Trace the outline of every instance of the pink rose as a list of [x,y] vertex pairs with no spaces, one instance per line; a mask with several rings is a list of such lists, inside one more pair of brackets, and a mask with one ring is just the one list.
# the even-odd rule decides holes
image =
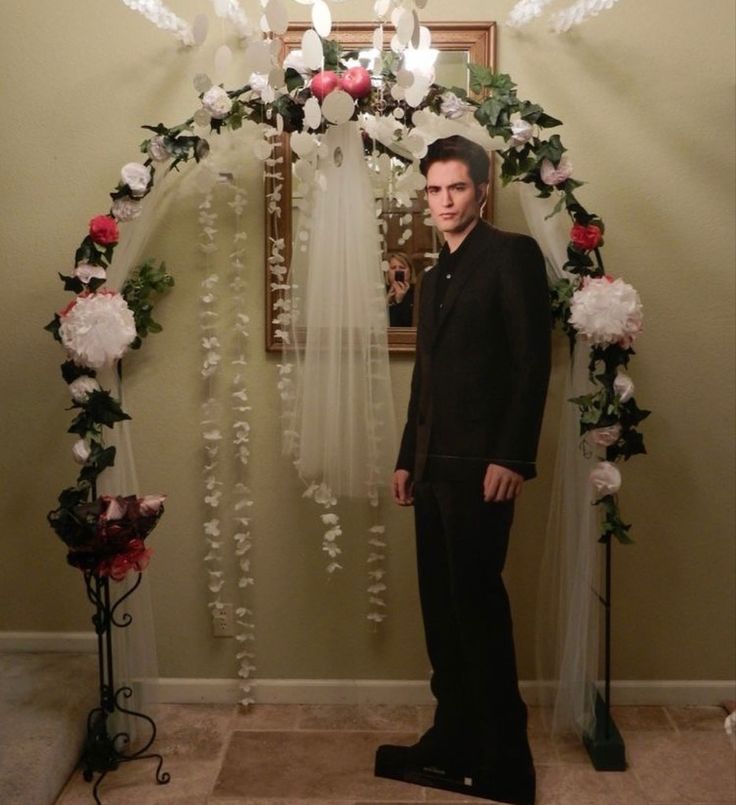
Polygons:
[[563,154],[556,168],[549,159],[543,159],[540,171],[540,176],[543,182],[550,186],[557,186],[564,183],[572,174],[573,170],[572,164],[565,153]]
[[140,512],[142,515],[151,516],[158,514],[161,510],[166,497],[165,495],[148,495],[139,499]]
[[91,219],[89,225],[89,233],[93,241],[101,245],[111,245],[117,243],[119,239],[119,232],[117,224],[114,218],[106,215],[98,215]]
[[622,429],[620,423],[616,423],[611,426],[596,428],[587,432],[586,436],[591,443],[598,446],[608,447],[616,443],[620,439]]

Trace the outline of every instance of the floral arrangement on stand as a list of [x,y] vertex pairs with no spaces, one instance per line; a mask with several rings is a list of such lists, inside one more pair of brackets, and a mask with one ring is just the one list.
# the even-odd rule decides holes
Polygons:
[[105,445],[104,429],[130,418],[110,391],[101,387],[96,376],[100,370],[115,368],[122,378],[121,359],[128,349],[139,349],[147,334],[161,331],[161,327],[152,317],[152,295],[163,292],[175,282],[164,265],[145,263],[132,273],[119,292],[104,287],[108,267],[119,238],[118,221],[132,220],[140,213],[140,199],[152,185],[152,171],[145,165],[130,163],[122,168],[120,182],[112,194],[113,204],[109,214],[96,216],[90,221],[89,232],[77,250],[74,271],[69,275],[59,274],[65,289],[76,293],[75,298],[55,316],[45,328],[65,347],[67,359],[60,368],[72,399],[71,409],[78,411],[67,431],[79,437],[72,448],[73,459],[82,466],[75,486],[64,489],[58,499],[59,506],[48,514],[49,524],[69,548],[67,561],[85,572],[121,582],[131,570],[140,572],[147,566],[151,553],[144,541],[162,514],[165,496],[126,497],[97,495],[97,478],[105,470],[115,464],[116,447]]

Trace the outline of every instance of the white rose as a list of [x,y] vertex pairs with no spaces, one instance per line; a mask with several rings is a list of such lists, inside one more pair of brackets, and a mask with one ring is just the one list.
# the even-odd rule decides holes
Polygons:
[[590,443],[594,445],[606,447],[610,446],[616,443],[620,439],[622,427],[618,422],[613,425],[589,430],[586,435]]
[[291,68],[295,70],[303,76],[306,77],[310,74],[310,71],[305,64],[302,52],[299,50],[293,50],[288,53],[283,62],[283,69]]
[[247,82],[253,91],[254,91],[260,96],[269,85],[268,75],[254,72],[250,76]]
[[78,278],[86,285],[93,278],[106,279],[106,270],[100,266],[96,266],[86,263],[81,263],[75,267],[73,274]]
[[223,88],[219,86],[213,86],[205,92],[202,98],[202,104],[204,109],[209,113],[212,118],[219,119],[223,119],[231,111],[233,103]]
[[519,149],[533,137],[534,128],[532,124],[522,119],[520,113],[515,113],[510,117],[510,122],[512,134],[511,140],[516,148]]
[[146,192],[151,180],[150,168],[140,163],[132,162],[125,164],[121,170],[121,177],[124,184],[128,186],[133,196],[142,196]]
[[137,335],[133,314],[122,296],[113,291],[101,291],[87,296],[78,296],[73,305],[60,316],[61,320],[59,332],[63,344],[73,361],[79,365],[99,369],[111,365],[124,354]]
[[161,135],[156,135],[149,141],[148,151],[150,158],[157,162],[163,162],[168,160],[172,155],[165,143],[165,138]]
[[141,206],[140,201],[132,199],[128,197],[124,197],[114,200],[112,207],[112,214],[119,222],[127,222],[133,220],[139,216],[141,211]]
[[72,446],[72,453],[75,461],[80,464],[85,464],[91,453],[91,451],[87,443],[84,439],[80,439]]
[[81,375],[69,384],[68,388],[73,400],[79,403],[85,402],[92,391],[100,390],[100,386],[96,379],[88,375]]
[[570,323],[582,335],[588,338],[596,345],[617,343],[627,349],[642,329],[643,317],[642,305],[638,294],[634,288],[619,278],[612,281],[604,276],[600,278],[586,278],[583,284],[573,295],[570,307]]
[[630,376],[625,372],[623,370],[619,369],[613,383],[614,390],[619,396],[621,402],[626,402],[633,397],[635,388],[634,384]]
[[572,175],[573,167],[566,154],[563,154],[557,167],[548,159],[544,159],[541,166],[540,173],[541,178],[544,183],[550,186],[556,186],[563,183]]
[[608,495],[612,495],[618,492],[621,486],[622,481],[620,472],[614,464],[610,462],[604,461],[598,463],[595,468],[591,471],[589,478],[596,495],[596,499],[600,499]]
[[475,106],[464,101],[459,97],[453,93],[448,91],[441,96],[441,111],[444,116],[450,119],[455,120],[464,117],[466,113],[475,111]]
[[141,514],[148,515],[155,515],[160,511],[166,498],[166,495],[148,495],[139,499],[139,506]]

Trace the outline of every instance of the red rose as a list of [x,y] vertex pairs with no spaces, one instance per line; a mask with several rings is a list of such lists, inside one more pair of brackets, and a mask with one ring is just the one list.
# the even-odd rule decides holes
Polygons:
[[602,233],[600,228],[594,224],[584,225],[577,223],[572,226],[570,234],[571,241],[577,249],[587,252],[599,246],[602,241]]
[[93,241],[101,245],[107,245],[116,244],[119,239],[119,233],[117,224],[114,218],[104,215],[98,215],[91,219],[89,226],[89,233]]
[[153,550],[145,547],[143,540],[131,539],[125,547],[125,551],[99,563],[96,569],[97,575],[110,577],[115,581],[122,581],[131,570],[142,572],[148,565]]

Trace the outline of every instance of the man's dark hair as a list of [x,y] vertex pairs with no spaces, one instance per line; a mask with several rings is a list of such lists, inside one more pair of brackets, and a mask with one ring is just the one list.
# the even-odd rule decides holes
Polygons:
[[434,163],[440,161],[458,160],[466,164],[470,177],[475,185],[489,182],[490,162],[488,154],[481,146],[459,135],[454,135],[449,137],[437,140],[430,145],[427,153],[420,162],[420,172],[426,177],[429,167]]

